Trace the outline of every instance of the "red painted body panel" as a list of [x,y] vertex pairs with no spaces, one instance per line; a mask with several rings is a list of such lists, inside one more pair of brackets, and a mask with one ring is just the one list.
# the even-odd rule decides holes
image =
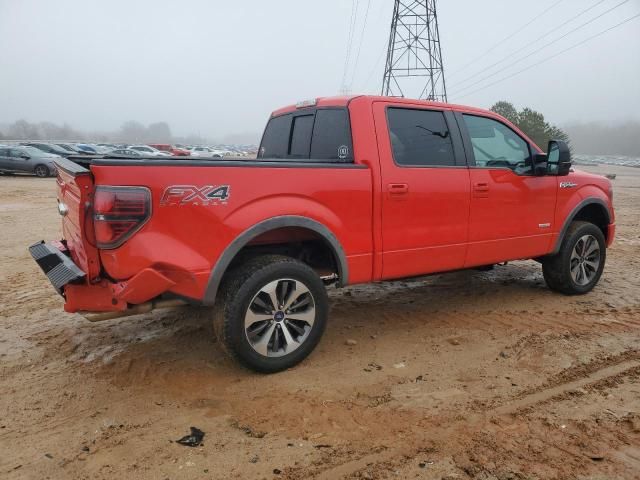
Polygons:
[[469,246],[465,263],[466,267],[485,265],[515,259],[536,257],[549,252],[551,243],[558,186],[557,177],[545,176],[520,176],[508,169],[470,168],[471,202],[469,225]]
[[[202,298],[212,269],[224,249],[243,232],[263,220],[282,215],[298,215],[314,219],[326,226],[337,238],[345,251],[349,265],[349,283],[371,281],[371,223],[372,213],[370,196],[371,172],[367,169],[312,169],[245,167],[217,167],[213,166],[183,168],[178,166],[157,168],[139,166],[93,166],[92,171],[97,185],[140,185],[132,179],[144,178],[144,185],[152,191],[152,218],[130,239],[118,249],[100,251],[102,266],[112,279],[123,281],[145,268],[153,268],[175,282],[172,292],[193,298]],[[225,204],[207,206],[195,204],[160,206],[160,198],[167,185],[231,185],[231,196]]]
[[[59,197],[70,209],[63,222],[63,232],[73,259],[87,274],[87,285],[69,285],[65,288],[66,310],[123,310],[127,304],[142,303],[166,292],[202,300],[212,271],[225,249],[246,231],[262,221],[284,215],[305,217],[323,225],[333,234],[344,251],[349,273],[344,282],[350,284],[405,277],[544,255],[552,251],[566,221],[584,198],[595,198],[607,204],[610,215],[607,242],[612,242],[615,229],[613,211],[609,197],[610,182],[606,178],[574,171],[566,177],[516,176],[511,170],[459,167],[419,168],[398,167],[393,161],[384,108],[393,105],[475,113],[509,123],[491,112],[468,107],[394,98],[357,96],[316,99],[316,106],[349,107],[355,163],[362,168],[306,168],[299,166],[222,166],[212,162],[206,166],[180,166],[92,165],[90,175],[76,177],[59,170]],[[84,207],[91,201],[94,186],[146,186],[151,192],[151,218],[131,238],[114,250],[98,250],[93,246],[91,212]],[[228,200],[209,205],[197,203],[160,205],[165,188],[178,185],[230,185]],[[291,238],[282,238],[283,232],[261,236],[262,243],[304,239],[309,233],[295,228],[286,232]],[[297,110],[294,104],[273,112],[279,114]],[[559,188],[561,182],[571,182],[576,188]]]

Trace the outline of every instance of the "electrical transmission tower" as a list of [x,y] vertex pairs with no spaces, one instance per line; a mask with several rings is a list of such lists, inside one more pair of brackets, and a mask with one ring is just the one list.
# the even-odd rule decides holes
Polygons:
[[447,98],[436,9],[436,0],[395,0],[382,89],[382,95],[403,97],[407,94],[412,97],[418,90],[420,94],[415,98],[446,102]]

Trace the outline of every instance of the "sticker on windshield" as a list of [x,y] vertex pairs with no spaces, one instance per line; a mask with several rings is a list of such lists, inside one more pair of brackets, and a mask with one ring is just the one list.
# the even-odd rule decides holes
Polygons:
[[348,157],[349,153],[349,149],[347,145],[342,145],[338,147],[338,158],[342,160],[346,159]]

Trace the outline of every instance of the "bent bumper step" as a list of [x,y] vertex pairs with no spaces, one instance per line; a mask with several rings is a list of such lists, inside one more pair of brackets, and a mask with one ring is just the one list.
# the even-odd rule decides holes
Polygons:
[[46,275],[58,292],[62,294],[62,287],[70,283],[75,282],[84,278],[85,274],[73,261],[58,248],[52,244],[42,241],[29,247],[29,251],[31,255]]

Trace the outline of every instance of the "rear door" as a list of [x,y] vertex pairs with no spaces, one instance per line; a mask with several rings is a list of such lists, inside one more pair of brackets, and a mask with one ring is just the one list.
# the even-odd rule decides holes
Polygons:
[[468,233],[470,190],[469,175],[460,134],[454,116],[450,110],[432,107],[400,105],[394,105],[387,102],[374,102],[373,107],[381,166],[382,194],[383,279],[397,278],[462,268],[465,259]]
[[548,253],[554,226],[554,215],[557,192],[557,182],[555,177],[533,175],[532,158],[534,147],[517,132],[497,119],[476,114],[456,113],[470,159],[471,202],[469,228],[469,247],[465,267],[490,264],[507,260],[536,257]]

